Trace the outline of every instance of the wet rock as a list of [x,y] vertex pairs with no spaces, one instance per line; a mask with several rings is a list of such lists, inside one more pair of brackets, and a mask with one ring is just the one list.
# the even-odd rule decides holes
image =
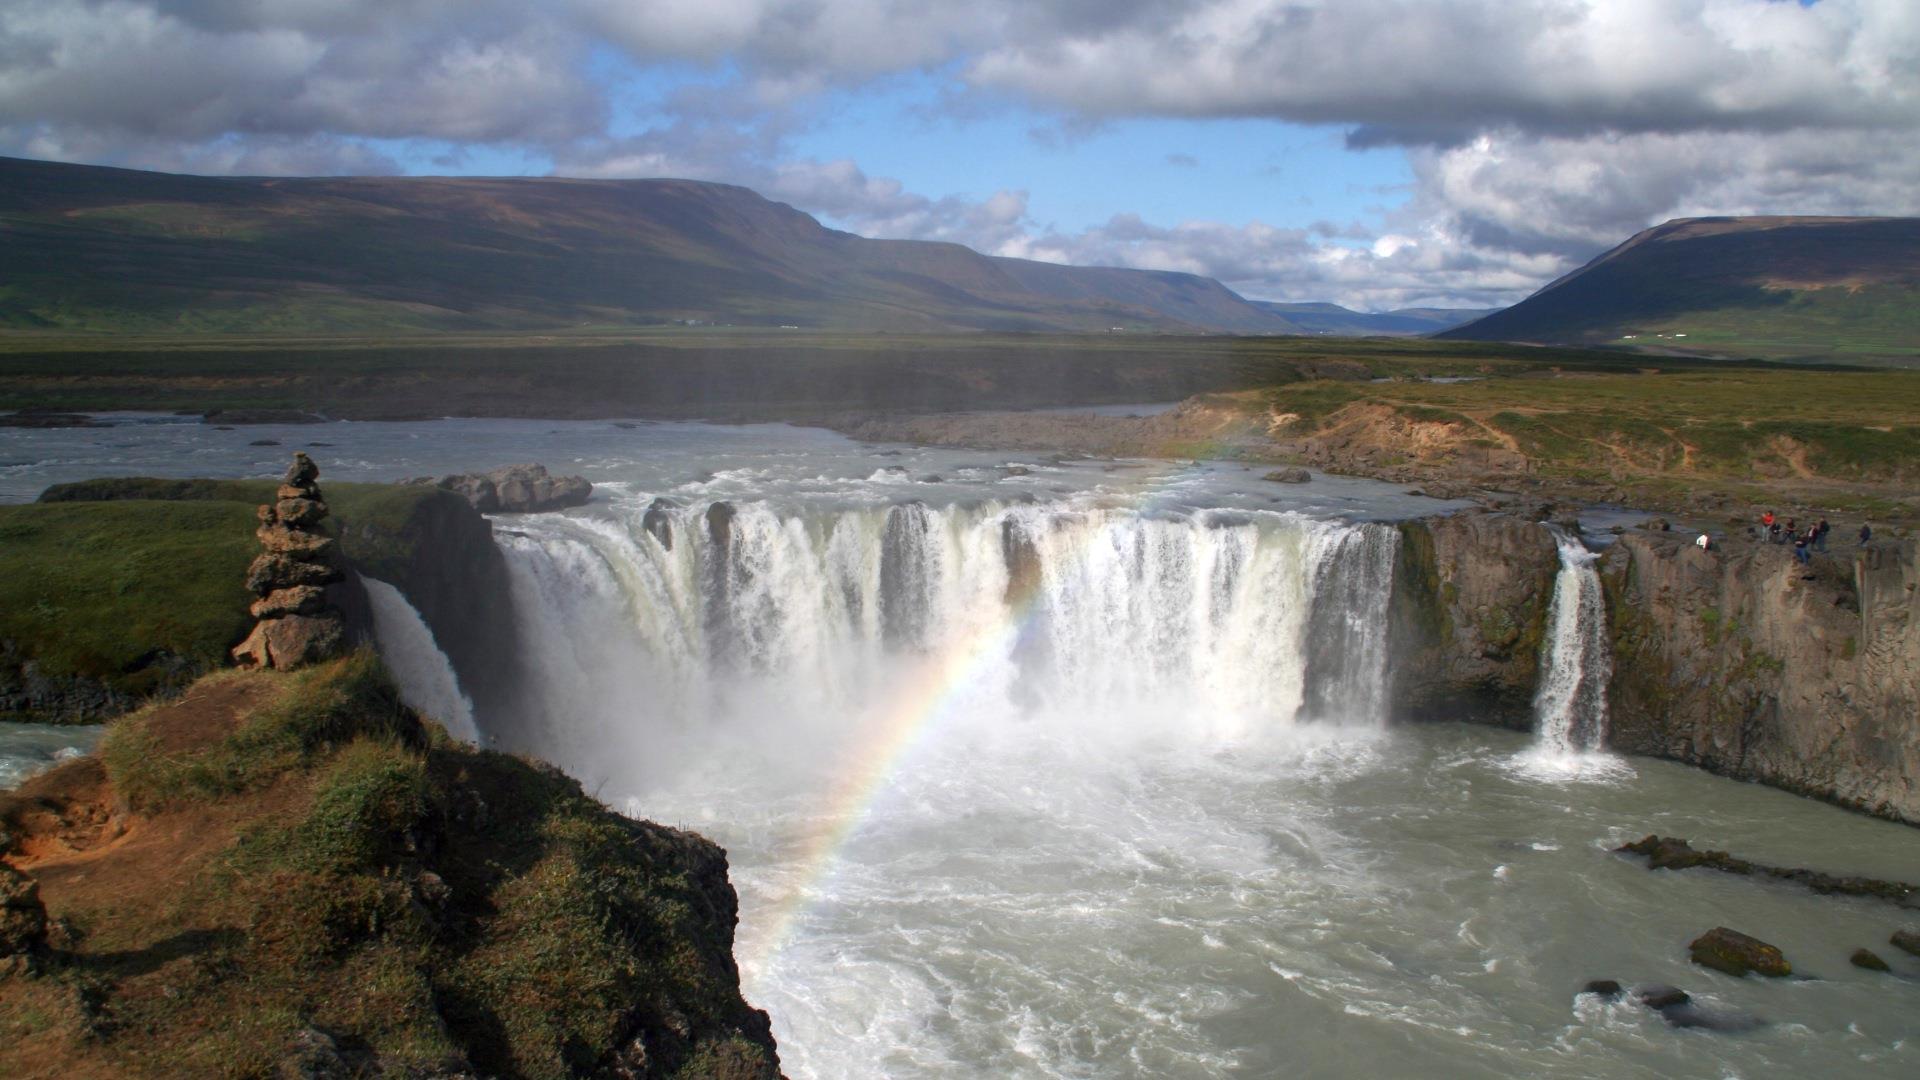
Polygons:
[[1583,988],[1581,993],[1594,994],[1610,1001],[1619,999],[1625,993],[1622,985],[1616,981],[1608,979],[1590,981]]
[[1289,467],[1270,472],[1262,476],[1264,480],[1273,482],[1293,484],[1309,483],[1312,478],[1310,473],[1307,469],[1299,467]]
[[1792,974],[1791,966],[1777,947],[1726,927],[1715,927],[1689,944],[1690,958],[1694,963],[1735,976],[1754,974],[1770,977],[1783,977]]
[[724,557],[730,546],[732,527],[737,512],[731,504],[724,502],[712,503],[705,516],[710,541],[724,562]]
[[1890,972],[1890,967],[1883,958],[1863,947],[1853,951],[1849,958],[1849,962],[1854,966],[1862,969],[1880,972]]
[[664,550],[671,551],[673,547],[672,522],[672,512],[678,505],[671,500],[657,497],[649,506],[642,519],[642,528],[659,542]]
[[1920,932],[1903,929],[1892,934],[1889,940],[1892,945],[1914,956],[1920,956]]
[[1692,1003],[1690,995],[1682,990],[1665,984],[1654,984],[1636,989],[1636,999],[1642,1004],[1657,1011]]
[[1765,1025],[1759,1018],[1746,1014],[1709,1009],[1699,1004],[1686,991],[1662,984],[1652,984],[1636,989],[1635,998],[1644,1006],[1658,1013],[1669,1026],[1680,1029],[1698,1029],[1729,1033],[1748,1031]]
[[269,439],[251,440],[247,445],[255,447],[273,447],[282,445],[279,440]]
[[412,479],[404,482],[429,484],[457,492],[482,513],[518,513],[551,511],[585,504],[591,499],[592,485],[582,477],[559,477],[550,475],[544,465],[527,463],[510,465],[487,472]]
[[1697,851],[1684,839],[1650,835],[1616,849],[1617,853],[1643,855],[1649,859],[1649,870],[1678,870],[1700,867],[1743,876],[1765,876],[1800,884],[1819,894],[1859,896],[1882,899],[1906,905],[1920,897],[1920,888],[1906,883],[1852,876],[1837,876],[1803,868],[1779,867],[1754,862],[1717,850]]
[[1013,477],[1026,476],[1031,474],[1032,470],[1028,467],[1017,465],[1013,465],[1005,467],[1004,474],[1008,477]]

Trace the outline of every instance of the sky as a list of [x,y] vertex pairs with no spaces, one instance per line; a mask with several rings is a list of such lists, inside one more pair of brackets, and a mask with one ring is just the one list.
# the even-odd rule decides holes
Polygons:
[[482,0],[0,0],[0,155],[213,175],[433,174],[696,178],[742,184],[859,235],[955,241],[995,255],[1204,273],[1255,299],[1338,302],[1361,310],[1510,304],[1643,228],[1674,217],[1727,214],[1920,214],[1920,0]]

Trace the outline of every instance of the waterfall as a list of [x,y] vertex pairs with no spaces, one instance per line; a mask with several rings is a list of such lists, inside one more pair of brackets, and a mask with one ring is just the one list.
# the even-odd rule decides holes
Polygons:
[[460,689],[454,669],[421,616],[398,589],[385,582],[362,576],[372,614],[375,643],[382,658],[394,676],[404,703],[441,723],[456,738],[475,744],[480,742],[471,702]]
[[1542,675],[1534,700],[1537,748],[1544,754],[1560,757],[1603,748],[1606,737],[1606,686],[1612,670],[1601,585],[1593,564],[1598,556],[1586,548],[1578,536],[1551,526],[1559,549],[1560,568],[1556,576],[1542,658]]
[[980,722],[1097,724],[1114,731],[1162,728],[1201,738],[1236,739],[1289,726],[1299,718],[1378,724],[1384,713],[1387,605],[1397,533],[1386,526],[1341,524],[1276,513],[1154,513],[1065,502],[787,509],[763,501],[674,505],[661,501],[588,515],[533,515],[497,530],[510,572],[539,713],[499,738],[557,761],[587,779],[632,775],[665,758],[666,740],[747,715],[801,732],[932,693],[909,674],[920,664],[944,662],[943,703]]

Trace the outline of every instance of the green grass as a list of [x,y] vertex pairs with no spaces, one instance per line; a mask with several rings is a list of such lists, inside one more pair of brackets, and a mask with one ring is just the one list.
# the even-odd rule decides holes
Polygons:
[[[250,595],[242,585],[245,569],[257,550],[252,506],[223,502],[176,502],[0,506],[0,638],[40,665],[43,674],[92,678],[128,694],[150,693],[174,685],[215,664],[247,632]],[[185,661],[185,669],[167,663],[169,656]]]
[[[275,481],[111,478],[55,486],[36,504],[0,506],[0,641],[9,642],[18,660],[32,661],[44,676],[84,679],[131,700],[179,688],[199,674],[226,665],[228,652],[252,627],[247,608],[253,597],[242,585],[247,566],[257,554],[255,507],[273,497]],[[333,514],[325,526],[341,537],[342,560],[376,577],[394,581],[417,552],[412,522],[429,504],[459,497],[433,488],[370,484],[322,484]]]
[[[6,987],[16,1038],[58,1038],[75,1068],[96,1073],[244,1077],[275,1075],[297,1030],[316,1026],[391,1075],[443,1069],[462,1058],[479,1075],[556,1078],[609,1073],[615,1051],[639,1041],[655,1076],[694,1080],[750,1080],[772,1074],[762,1020],[741,999],[731,949],[736,910],[722,851],[701,838],[615,815],[554,769],[455,744],[396,705],[380,663],[366,652],[291,675],[257,671],[215,677],[249,682],[268,699],[226,735],[179,748],[157,763],[151,748],[180,723],[162,707],[118,721],[104,749],[113,791],[137,815],[157,815],[153,836],[186,838],[180,822],[233,839],[180,857],[148,893],[124,894],[72,914],[85,931],[75,953],[55,957],[47,977]],[[67,1005],[83,987],[92,1012]],[[0,1074],[7,1071],[11,1044],[0,1042]],[[117,873],[110,851],[93,872]]]
[[225,797],[257,789],[355,737],[371,735],[399,739],[416,729],[380,661],[369,652],[359,652],[337,663],[287,675],[273,703],[260,709],[243,727],[210,746],[185,755],[166,754],[146,724],[136,721],[113,724],[99,749],[109,777],[129,806],[146,812],[185,802]]

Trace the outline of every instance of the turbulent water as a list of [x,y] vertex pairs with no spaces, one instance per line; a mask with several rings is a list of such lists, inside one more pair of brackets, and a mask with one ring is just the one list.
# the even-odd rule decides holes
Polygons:
[[[1608,757],[1606,768],[1542,769],[1536,740],[1491,728],[1380,723],[1394,659],[1385,630],[1397,532],[1378,523],[1449,508],[1381,485],[1322,477],[1298,487],[1267,484],[1237,466],[1026,460],[969,452],[870,447],[795,429],[469,421],[293,430],[335,478],[376,479],[534,459],[597,481],[595,504],[573,512],[496,518],[534,681],[521,715],[478,718],[485,739],[553,758],[614,804],[723,842],[743,905],[737,950],[749,999],[769,1009],[792,1077],[1629,1077],[1910,1076],[1920,1072],[1920,984],[1850,968],[1847,952],[1869,945],[1914,977],[1920,967],[1883,944],[1906,920],[1889,907],[1704,872],[1653,873],[1607,849],[1656,830],[1776,863],[1920,878],[1920,832],[1666,763]],[[222,454],[259,454],[226,471],[265,472],[285,450],[242,450],[250,433],[157,425],[13,443],[13,458],[41,462],[0,474],[0,499],[50,479],[133,471],[205,475]],[[1569,552],[1557,589],[1540,712],[1575,750],[1601,738],[1605,654],[1587,566]],[[1688,965],[1684,943],[1719,923],[1774,941],[1811,980],[1735,980]],[[1674,1030],[1648,1009],[1576,994],[1594,978],[1678,984],[1722,1017],[1766,1021],[1744,1034]],[[420,636],[399,647],[381,642],[409,684],[436,671]]]

